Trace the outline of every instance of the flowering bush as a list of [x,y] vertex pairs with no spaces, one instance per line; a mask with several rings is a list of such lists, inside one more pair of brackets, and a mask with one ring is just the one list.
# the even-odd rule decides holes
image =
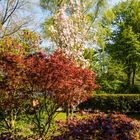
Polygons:
[[61,135],[57,136],[55,136],[51,139],[56,140],[94,140],[92,139],[101,140],[138,140],[138,133],[137,133],[140,127],[134,120],[129,118],[125,115],[114,113],[116,114],[109,114],[107,115],[103,113],[98,113],[100,114],[92,115],[88,115],[88,117],[84,118],[79,120],[76,118],[69,119],[69,120],[68,124],[67,124],[63,122],[59,122],[60,128],[59,130]]

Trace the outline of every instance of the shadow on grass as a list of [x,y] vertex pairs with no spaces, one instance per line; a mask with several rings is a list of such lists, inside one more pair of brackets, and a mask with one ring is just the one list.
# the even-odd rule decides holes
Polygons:
[[135,119],[139,121],[140,123],[140,114],[128,114],[127,116],[133,119]]

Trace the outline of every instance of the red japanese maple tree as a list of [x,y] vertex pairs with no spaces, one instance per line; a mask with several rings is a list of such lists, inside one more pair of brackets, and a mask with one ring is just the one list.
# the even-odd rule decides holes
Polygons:
[[[23,61],[24,66],[23,71],[23,86],[21,89],[21,90],[24,95],[26,102],[26,109],[25,107],[27,117],[29,117],[36,129],[32,130],[39,135],[40,138],[45,137],[50,127],[50,123],[51,124],[57,110],[59,106],[54,100],[54,97],[50,91],[48,91],[48,87],[49,83],[51,86],[52,81],[47,80],[49,68],[47,64],[47,55],[43,52],[36,52],[32,54],[31,54],[24,58],[24,63]],[[32,116],[29,115],[32,114]]]
[[[27,110],[34,115],[34,125],[38,128],[37,133],[39,133],[40,137],[45,136],[49,130],[50,124],[54,117],[56,112],[59,107],[65,107],[67,110],[67,115],[68,117],[69,108],[76,105],[80,102],[86,100],[90,96],[91,96],[93,91],[96,87],[95,80],[95,73],[89,70],[80,68],[76,66],[74,60],[70,57],[66,55],[60,50],[56,50],[52,55],[47,55],[42,51],[31,53],[27,56],[15,54],[6,53],[1,56],[0,61],[0,65],[1,71],[3,75],[0,87],[2,92],[4,96],[1,96],[1,107],[6,110],[9,108],[10,112],[14,109],[20,108],[22,106],[26,110]],[[26,104],[26,106],[23,106],[22,102]],[[45,111],[47,115],[43,116]],[[44,119],[45,123],[41,120]]]
[[[62,51],[58,50],[57,50],[51,55],[46,55],[45,53],[41,52],[37,52],[33,54],[31,54],[24,59],[24,65],[23,76],[24,86],[22,91],[23,91],[27,98],[25,99],[27,100],[29,105],[33,108],[36,117],[35,120],[38,128],[45,128],[44,124],[37,120],[42,117],[40,112],[45,110],[47,112],[46,119],[46,126],[48,126],[52,119],[56,111],[59,107],[65,107],[67,110],[67,116],[69,115],[68,112],[70,107],[74,105],[76,105],[80,102],[85,100],[90,96],[91,96],[93,91],[96,87],[96,84],[94,83],[95,77],[95,73],[89,70],[80,68],[76,66],[74,60],[70,57],[66,56]],[[40,134],[38,135],[42,136],[45,131],[45,129],[40,129]],[[32,105],[28,102],[32,101]],[[40,110],[43,109],[44,107],[44,110]]]
[[32,93],[35,92],[46,92],[47,95],[49,95],[53,96],[54,100],[60,105],[68,104],[68,106],[76,105],[78,102],[86,100],[91,94],[92,96],[92,91],[96,88],[95,79],[95,73],[90,70],[80,68],[75,65],[74,60],[70,57],[66,56],[62,51],[58,50],[51,54],[53,55],[48,56],[40,52],[33,54],[30,55],[26,58],[25,59],[24,64],[26,68],[24,71],[25,73],[24,78],[25,76],[24,83],[26,86],[27,90],[30,89],[30,93],[32,89]]
[[70,57],[65,55],[62,51],[58,50],[57,49],[54,53],[47,58],[47,67],[48,67],[46,76],[47,80],[46,89],[51,92],[52,92],[57,103],[61,105],[66,107],[67,111],[67,116],[68,114],[68,109],[73,106],[78,104],[80,102],[85,100],[90,96],[92,95],[93,91],[97,86],[95,83],[95,73],[90,70],[84,69],[81,68],[76,66],[73,59]]

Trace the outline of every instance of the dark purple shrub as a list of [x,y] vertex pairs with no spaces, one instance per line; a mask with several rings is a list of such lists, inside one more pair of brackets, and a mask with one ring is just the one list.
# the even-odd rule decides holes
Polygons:
[[58,122],[58,125],[62,125],[61,126],[57,131],[57,135],[59,131],[60,133],[60,135],[58,136],[54,136],[50,139],[55,140],[95,140],[93,139],[100,140],[138,140],[138,131],[140,128],[140,127],[136,122],[135,120],[129,118],[125,115],[114,113],[116,114],[111,114],[111,113],[107,115],[103,113],[99,113],[101,114],[96,114],[88,115],[88,117],[79,120],[75,117],[68,120],[70,121],[67,123],[62,122]]

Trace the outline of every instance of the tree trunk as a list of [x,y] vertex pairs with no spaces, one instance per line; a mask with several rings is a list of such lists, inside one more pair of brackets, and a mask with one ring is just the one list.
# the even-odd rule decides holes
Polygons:
[[131,85],[130,87],[131,83],[130,81],[131,79],[131,70],[129,66],[128,68],[127,71],[128,69],[127,74],[127,81],[128,93],[130,93]]
[[132,80],[132,93],[134,93],[134,86],[135,82],[134,84],[135,78],[136,68],[136,64],[134,64],[133,67]]
[[67,103],[66,105],[66,121],[68,124],[69,114],[69,108]]

